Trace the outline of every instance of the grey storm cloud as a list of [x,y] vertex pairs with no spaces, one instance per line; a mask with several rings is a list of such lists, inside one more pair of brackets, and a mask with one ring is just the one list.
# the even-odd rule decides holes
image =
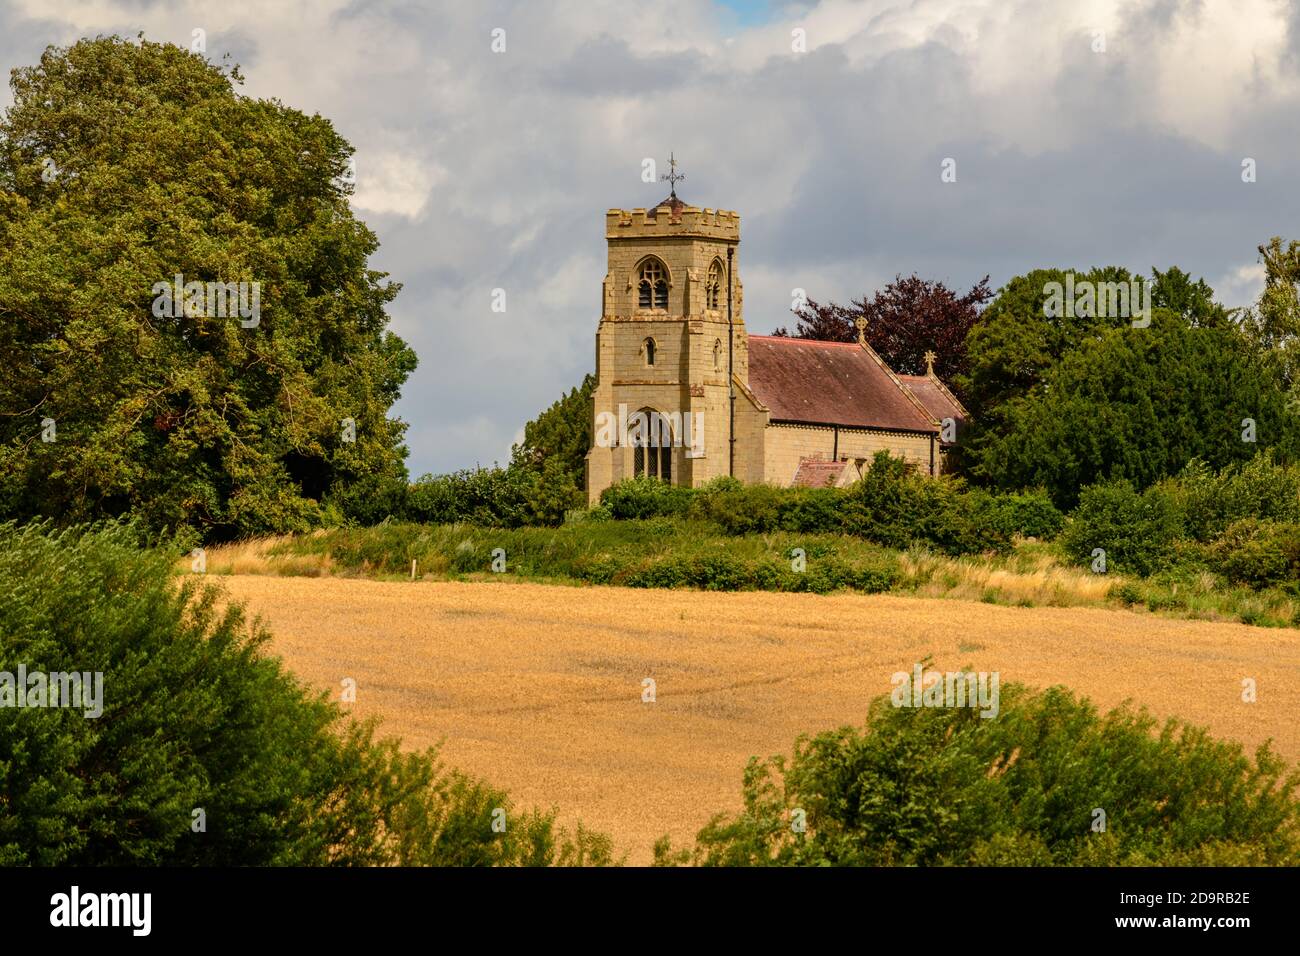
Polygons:
[[[678,190],[688,202],[740,212],[746,323],[760,334],[788,322],[793,288],[820,300],[846,300],[912,271],[963,289],[989,274],[995,286],[1038,266],[1122,265],[1141,270],[1177,265],[1218,285],[1230,305],[1246,305],[1258,285],[1256,247],[1273,235],[1300,237],[1300,123],[1300,13],[1292,2],[1156,0],[833,0],[782,9],[748,26],[709,0],[445,3],[287,0],[278,4],[56,0],[11,0],[0,4],[0,54],[6,67],[35,63],[45,45],[111,32],[187,44],[195,26],[207,30],[209,59],[229,53],[247,78],[243,92],[328,116],[357,149],[356,210],[382,241],[373,265],[404,285],[391,310],[394,328],[421,356],[396,411],[409,424],[410,468],[416,474],[504,461],[521,426],[591,371],[604,263],[604,210],[652,205],[667,185],[641,181],[642,161],[675,152],[688,177]],[[507,313],[490,311],[495,288],[507,291]],[[1241,162],[1257,162],[1258,182],[1241,182]],[[956,160],[957,182],[939,180],[945,158]],[[505,30],[506,53],[490,51],[494,29]],[[794,29],[805,30],[807,53],[791,50]]]
[[543,82],[552,89],[586,98],[594,94],[648,96],[670,88],[687,86],[702,70],[702,56],[692,52],[657,55],[638,55],[626,40],[610,36],[599,36],[583,42],[563,63],[542,72]]

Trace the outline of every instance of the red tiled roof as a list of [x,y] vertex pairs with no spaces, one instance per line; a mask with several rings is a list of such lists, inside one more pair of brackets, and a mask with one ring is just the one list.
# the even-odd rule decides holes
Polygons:
[[682,210],[686,208],[686,204],[679,198],[671,194],[655,206],[647,210],[647,218],[653,219],[657,218],[656,214],[658,209],[662,207],[667,207],[669,211],[669,217],[671,221],[679,221],[680,219]]
[[954,418],[959,434],[968,420],[964,410],[938,381],[926,375],[899,375],[898,377],[912,392],[915,396],[936,420],[941,422],[946,418]]
[[793,338],[750,335],[749,340],[749,387],[771,411],[771,420],[933,433],[938,430],[874,354],[856,343],[836,343]]
[[817,488],[836,487],[848,462],[801,457],[791,486]]

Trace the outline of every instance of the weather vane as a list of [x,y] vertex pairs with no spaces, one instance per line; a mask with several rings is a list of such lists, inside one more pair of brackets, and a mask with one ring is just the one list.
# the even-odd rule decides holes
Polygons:
[[685,179],[684,174],[677,173],[674,155],[670,151],[670,173],[665,175],[660,176],[660,181],[670,181],[670,198],[676,198],[675,187],[676,182]]

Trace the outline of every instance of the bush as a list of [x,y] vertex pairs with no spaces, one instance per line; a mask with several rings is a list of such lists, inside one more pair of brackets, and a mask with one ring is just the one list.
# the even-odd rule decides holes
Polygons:
[[753,576],[750,569],[742,562],[723,553],[719,554],[695,557],[686,564],[686,580],[688,584],[703,590],[735,591],[753,587]]
[[779,506],[777,524],[783,530],[805,534],[822,534],[839,532],[844,524],[843,507],[846,495],[842,490],[830,488],[800,488],[789,490]]
[[632,520],[685,514],[690,505],[692,494],[691,488],[673,485],[648,477],[639,477],[618,482],[605,489],[601,496],[601,506],[607,508],[613,519]]
[[1042,488],[1022,492],[999,495],[980,495],[974,498],[980,519],[1004,535],[1029,537],[1045,540],[1054,539],[1064,527],[1065,517],[1052,502],[1050,495]]
[[1006,552],[1010,544],[1008,537],[987,521],[960,480],[944,476],[932,478],[918,474],[907,462],[879,452],[864,476],[847,490],[844,526],[846,531],[882,545],[902,550],[916,544],[927,545],[951,555],[973,554],[988,551]]
[[1300,570],[1300,524],[1263,521],[1252,517],[1232,523],[1211,546],[1217,569],[1231,582],[1259,588],[1296,581]]
[[1107,597],[1120,602],[1127,606],[1132,606],[1143,602],[1143,592],[1134,582],[1121,582],[1111,586],[1107,593]]
[[1282,522],[1300,522],[1300,466],[1275,464],[1262,452],[1246,463],[1227,467],[1216,474],[1202,461],[1192,461],[1178,477],[1163,482],[1161,488],[1177,501],[1184,515],[1186,532],[1198,541],[1209,542],[1221,534],[1235,521],[1251,517]]
[[1084,564],[1092,564],[1094,548],[1105,550],[1107,570],[1130,572],[1146,576],[1170,566],[1183,530],[1181,515],[1173,499],[1159,487],[1140,494],[1125,480],[1089,486],[1081,493],[1078,507],[1073,511],[1061,537],[1062,545],[1071,560]]
[[[1297,865],[1300,861],[1300,774],[1290,773],[1266,743],[1249,760],[1240,744],[1215,741],[1205,731],[1171,720],[1161,727],[1145,711],[1115,710],[1104,716],[1060,687],[1034,694],[1019,685],[1003,685],[997,718],[985,719],[971,707],[893,707],[888,696],[874,701],[865,731],[842,728],[797,741],[792,759],[751,760],[744,774],[744,810],[736,816],[720,814],[699,832],[693,852],[674,852],[665,837],[656,846],[656,863],[694,862],[703,865]],[[795,807],[806,812],[806,833],[794,833],[789,818]],[[1106,831],[1094,833],[1095,807],[1106,811]]]
[[684,562],[676,559],[670,559],[650,563],[627,574],[621,582],[630,587],[671,589],[684,586],[687,582],[688,572]]
[[563,523],[568,512],[583,505],[586,496],[574,483],[565,463],[556,457],[545,460],[540,470],[533,477],[524,494],[530,524],[546,526],[557,526]]
[[782,505],[787,498],[789,490],[763,484],[743,486],[737,485],[711,489],[707,494],[697,495],[692,502],[689,513],[692,518],[713,521],[725,534],[738,535],[753,533],[767,533],[777,529]]
[[869,593],[886,592],[896,584],[900,574],[895,562],[877,560],[863,565],[855,565],[833,558],[811,559],[805,572],[795,572],[786,564],[767,558],[745,561],[722,553],[682,558],[667,558],[649,562],[623,573],[608,571],[608,565],[598,561],[584,562],[583,566],[588,580],[597,580],[602,573],[608,573],[607,580],[633,587],[654,588],[694,587],[703,590],[731,591],[750,590],[809,592],[823,594],[848,589]]
[[[556,829],[551,814],[511,811],[508,833],[492,832],[492,810],[511,807],[504,793],[441,767],[434,752],[402,753],[395,740],[375,741],[370,725],[349,723],[337,704],[309,693],[263,649],[269,635],[197,577],[172,578],[175,552],[136,550],[134,528],[115,525],[50,534],[42,526],[0,525],[0,672],[102,672],[102,715],[88,718],[80,707],[4,709],[0,731],[0,865],[121,866],[371,865],[600,863],[609,861],[609,841],[580,829],[571,838]],[[207,832],[191,831],[195,807],[205,811]]]
[[399,518],[406,513],[408,488],[405,476],[398,478],[380,474],[356,479],[331,493],[325,500],[325,505],[334,507],[346,522],[361,526],[372,526],[392,517]]
[[[461,471],[441,476],[425,475],[410,487],[407,494],[407,520],[430,524],[445,524],[466,521],[481,525],[512,528],[538,522],[539,513],[547,519],[545,523],[558,523],[564,517],[561,509],[558,519],[545,503],[547,496],[557,498],[552,489],[539,492],[536,476],[519,469],[492,468]],[[559,498],[559,505],[574,506],[574,499]]]

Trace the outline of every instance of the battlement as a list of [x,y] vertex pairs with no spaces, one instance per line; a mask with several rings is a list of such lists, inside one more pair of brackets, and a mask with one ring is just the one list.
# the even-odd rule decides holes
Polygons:
[[607,211],[607,239],[687,236],[739,241],[739,215],[734,211],[696,207],[683,204],[673,205],[664,203],[653,209],[637,208],[631,210],[611,209]]

